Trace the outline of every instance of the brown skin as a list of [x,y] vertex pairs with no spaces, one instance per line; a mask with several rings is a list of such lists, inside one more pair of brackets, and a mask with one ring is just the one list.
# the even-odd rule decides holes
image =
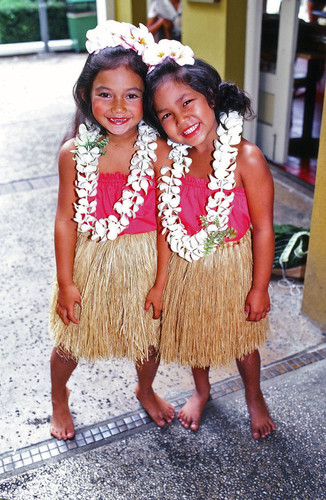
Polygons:
[[[273,203],[274,190],[272,177],[262,152],[254,145],[243,139],[238,147],[237,167],[235,171],[236,186],[245,188],[253,231],[253,262],[254,266],[252,287],[243,306],[248,321],[259,321],[266,316],[270,309],[268,289],[274,254]],[[212,154],[217,124],[214,111],[207,102],[205,97],[188,86],[166,78],[158,88],[154,100],[155,109],[165,131],[172,140],[192,146],[189,155],[192,159],[189,175],[196,177],[207,179],[212,170]],[[265,437],[275,429],[275,425],[270,416],[260,388],[260,358],[257,350],[241,360],[236,361],[245,386],[247,403],[251,419],[251,430],[253,438]],[[198,430],[202,413],[209,396],[209,386],[208,367],[204,369],[197,368],[192,370],[196,389],[193,396],[179,412],[178,417],[182,425],[193,430]],[[146,300],[146,309],[152,304],[157,318],[162,308],[162,295],[167,278],[168,262],[171,254],[164,236],[158,235],[158,272],[156,281]],[[195,128],[195,132],[188,133]],[[159,231],[163,227],[159,224]]]

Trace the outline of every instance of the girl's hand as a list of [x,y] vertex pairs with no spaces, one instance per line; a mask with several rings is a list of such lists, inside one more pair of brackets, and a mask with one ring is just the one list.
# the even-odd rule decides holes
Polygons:
[[78,320],[75,316],[74,311],[74,307],[77,302],[81,307],[81,297],[80,293],[78,289],[74,283],[67,286],[59,287],[56,312],[58,313],[65,325],[68,325],[71,320],[74,324],[78,324]]
[[246,321],[253,321],[257,322],[266,317],[267,314],[270,310],[270,300],[269,295],[267,290],[261,290],[252,288],[248,294],[246,299],[245,306],[245,313],[247,316]]
[[160,318],[162,310],[162,298],[163,292],[160,288],[153,286],[151,290],[149,292],[146,298],[145,305],[145,312],[149,312],[148,311],[151,305],[153,306],[153,319],[157,319]]

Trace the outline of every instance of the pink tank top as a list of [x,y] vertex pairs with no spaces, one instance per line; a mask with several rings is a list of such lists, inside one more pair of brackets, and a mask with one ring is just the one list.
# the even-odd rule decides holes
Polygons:
[[[126,184],[127,176],[117,172],[113,174],[100,174],[98,180],[96,217],[97,219],[106,218],[110,215],[118,215],[113,209],[113,206],[119,199]],[[129,226],[122,232],[119,234],[133,234],[144,233],[156,230],[157,228],[155,210],[156,197],[155,192],[155,180],[152,180],[148,189],[147,195],[143,204],[139,209],[135,218],[129,217]]]
[[[208,188],[208,180],[187,175],[182,179],[181,194],[181,211],[179,214],[181,220],[190,235],[192,235],[199,231],[201,227],[199,216],[207,214],[205,209],[208,198],[215,192]],[[236,241],[242,238],[250,226],[250,219],[247,201],[244,188],[235,188],[232,190],[234,193],[233,207],[229,219],[229,227],[233,227],[237,232],[236,236],[232,241]],[[231,191],[225,190],[228,195]],[[226,238],[225,241],[230,241],[232,240]]]

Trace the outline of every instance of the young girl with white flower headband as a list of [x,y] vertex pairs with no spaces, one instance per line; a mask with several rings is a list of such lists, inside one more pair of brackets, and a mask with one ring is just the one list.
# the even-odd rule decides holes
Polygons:
[[143,96],[147,67],[141,59],[147,44],[152,42],[152,37],[144,26],[137,28],[129,24],[109,21],[88,32],[87,48],[90,53],[74,88],[74,96],[77,107],[72,138],[64,143],[59,154],[59,189],[55,228],[55,244],[57,268],[57,283],[50,314],[51,329],[56,343],[51,358],[51,373],[53,413],[51,423],[51,434],[59,439],[70,439],[74,437],[74,427],[68,404],[69,392],[66,385],[80,358],[92,361],[114,357],[130,359],[137,362],[138,380],[137,396],[159,426],[171,421],[174,415],[173,407],[155,394],[151,387],[157,368],[156,351],[158,347],[160,322],[144,312],[145,297],[156,279],[156,235],[154,162],[166,161],[169,148],[164,141],[158,138],[156,132],[143,121]]
[[222,82],[216,70],[205,62],[192,58],[191,48],[164,42],[164,50],[152,48],[145,58],[151,68],[147,80],[144,102],[145,118],[165,137],[170,138],[172,167],[162,166],[159,187],[158,273],[155,284],[146,301],[146,310],[152,303],[157,315],[162,311],[162,328],[160,346],[161,359],[166,362],[174,362],[192,367],[195,385],[194,394],[177,415],[183,427],[197,430],[210,391],[209,368],[228,364],[235,358],[244,383],[253,438],[265,437],[275,428],[260,388],[260,357],[257,349],[265,339],[270,307],[268,289],[274,253],[273,212],[273,181],[265,159],[258,148],[241,137],[243,117],[252,114],[249,98],[235,85]]

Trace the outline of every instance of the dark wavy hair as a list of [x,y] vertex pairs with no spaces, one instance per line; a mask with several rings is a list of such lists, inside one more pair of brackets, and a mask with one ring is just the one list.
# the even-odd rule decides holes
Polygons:
[[222,82],[221,77],[214,67],[199,59],[195,59],[194,65],[188,65],[180,66],[173,59],[169,58],[155,67],[147,76],[144,97],[144,119],[159,132],[162,137],[166,139],[167,136],[155,112],[154,105],[154,95],[159,85],[164,81],[168,79],[178,83],[183,83],[205,96],[210,107],[214,109],[217,122],[219,122],[219,117],[222,112],[238,111],[246,118],[250,118],[254,116],[249,96],[236,85],[228,82]]
[[71,133],[68,138],[75,137],[78,132],[79,125],[86,121],[100,127],[102,134],[106,134],[106,131],[95,119],[92,112],[91,93],[93,82],[99,72],[103,70],[112,69],[117,69],[118,67],[125,66],[140,76],[145,85],[147,70],[147,66],[143,62],[140,56],[136,54],[133,50],[127,49],[118,46],[102,49],[96,54],[94,53],[89,55],[86,61],[83,69],[73,89],[73,96],[77,107],[73,123]]

